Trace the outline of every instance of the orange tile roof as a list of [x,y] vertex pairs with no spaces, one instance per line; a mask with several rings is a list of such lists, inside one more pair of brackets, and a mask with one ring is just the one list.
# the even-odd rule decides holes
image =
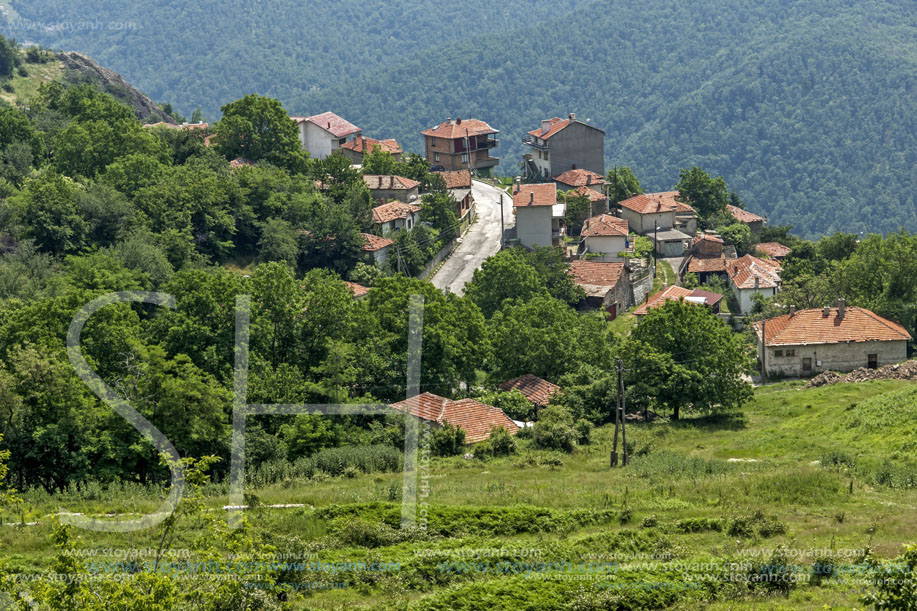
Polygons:
[[625,263],[619,263],[575,260],[570,263],[570,273],[573,277],[576,284],[582,288],[589,297],[604,297],[611,290],[615,288],[625,272]]
[[597,173],[583,169],[571,169],[553,178],[556,181],[574,187],[594,185],[603,185],[605,181],[603,176]]
[[723,299],[723,295],[697,289],[688,289],[680,286],[672,285],[665,289],[650,296],[645,303],[638,307],[634,312],[635,315],[640,316],[645,315],[649,309],[659,307],[670,300],[683,299],[690,303],[698,303],[695,301],[686,298],[701,298],[705,299],[704,305],[714,305]]
[[395,175],[363,175],[364,184],[371,190],[409,190],[419,186],[422,183],[408,178]]
[[569,119],[561,119],[557,117],[549,119],[549,127],[546,132],[541,128],[536,129],[528,132],[529,135],[543,139],[547,139],[566,128],[571,122]]
[[692,242],[692,245],[695,245],[701,242],[707,241],[720,244],[724,244],[722,237],[714,235],[706,234],[702,234],[695,236]]
[[600,201],[607,199],[607,197],[601,193],[593,189],[586,186],[582,186],[575,189],[568,191],[567,193],[581,196],[584,195],[588,197],[591,202]]
[[477,119],[464,119],[459,118],[455,120],[447,120],[435,127],[421,132],[422,135],[427,136],[448,139],[462,138],[469,136],[485,135],[499,133],[485,122]]
[[447,189],[451,189],[472,188],[472,182],[471,175],[469,170],[457,170],[453,171],[445,171],[433,172],[443,177]]
[[787,256],[791,252],[791,248],[777,242],[768,242],[764,243],[760,243],[755,246],[756,250],[760,251],[760,252],[773,258],[782,258]]
[[420,206],[395,201],[383,204],[372,209],[373,217],[373,222],[379,224],[389,222],[396,219],[407,219],[409,215],[420,211]]
[[614,216],[610,214],[605,213],[586,219],[581,230],[581,237],[618,236],[627,236],[629,231],[628,221]]
[[737,221],[744,223],[764,222],[767,219],[730,204],[727,204],[727,210]]
[[552,183],[545,183],[543,184],[524,184],[519,186],[519,190],[514,193],[513,198],[513,207],[519,207],[542,206],[554,206],[557,202],[556,184]]
[[687,271],[691,273],[713,273],[726,271],[726,257],[722,254],[712,256],[692,255],[688,261]]
[[361,131],[360,128],[344,119],[331,111],[308,117],[289,117],[297,123],[310,122],[330,133],[339,139],[357,132]]
[[622,201],[621,200],[620,205],[641,214],[661,213],[675,211],[679,211],[679,207],[674,197],[679,193],[676,191],[666,192],[641,194]]
[[375,147],[379,147],[381,151],[393,154],[399,154],[403,152],[402,148],[395,139],[378,140],[370,138],[364,136],[360,136],[344,144],[340,148],[350,150],[359,153],[370,154]]
[[754,289],[756,278],[758,282],[758,288],[775,288],[780,286],[779,265],[775,267],[774,262],[768,261],[749,255],[744,256],[728,263],[726,271],[738,289]]
[[393,244],[394,242],[387,238],[366,233],[360,233],[364,240],[362,250],[372,252],[380,250]]
[[[800,311],[792,315],[787,314],[764,321],[766,335],[765,342],[767,346],[829,344],[852,342],[911,340],[911,336],[901,325],[881,317],[867,309],[851,306],[847,306],[843,318],[839,319],[838,308],[829,308],[828,316],[824,316],[824,309],[809,309]],[[759,338],[761,334],[761,320],[753,325]]]
[[229,163],[230,168],[251,167],[257,165],[253,161],[240,157],[233,160]]
[[350,288],[353,293],[355,298],[359,298],[364,296],[369,293],[369,288],[359,284],[347,281],[344,283]]
[[465,443],[476,443],[489,438],[492,427],[499,426],[504,428],[511,434],[515,434],[519,429],[511,419],[500,409],[471,399],[464,399],[455,401],[426,392],[406,400],[390,405],[394,408],[422,419],[440,424],[446,423],[462,428],[466,435]]
[[547,405],[554,394],[561,390],[560,387],[532,374],[525,374],[525,375],[509,380],[502,382],[498,387],[501,391],[508,392],[512,390],[517,390],[523,394],[531,403],[541,406]]

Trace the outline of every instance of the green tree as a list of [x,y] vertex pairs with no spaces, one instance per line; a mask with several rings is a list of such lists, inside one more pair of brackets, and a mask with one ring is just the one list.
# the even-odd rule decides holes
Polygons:
[[[741,336],[736,334],[717,316],[706,309],[695,305],[673,300],[658,308],[652,308],[631,333],[632,338],[649,346],[658,354],[670,356],[672,363],[669,388],[674,390],[659,400],[672,410],[673,418],[677,420],[683,409],[705,412],[738,409],[752,397],[751,385],[743,377],[752,371],[752,360],[748,347]],[[640,370],[639,377],[652,380],[654,363],[650,367]],[[625,367],[631,367],[631,363],[625,363]]]
[[720,235],[723,239],[724,243],[732,245],[736,248],[736,253],[740,257],[750,252],[752,241],[752,234],[748,224],[736,222],[719,228]]
[[458,234],[458,221],[456,215],[456,203],[452,195],[446,191],[423,195],[420,216],[421,220],[430,224],[438,233],[439,241],[444,244],[453,238]]
[[640,183],[633,171],[627,166],[616,166],[608,171],[606,180],[607,184],[609,200],[609,205],[613,206],[626,199],[643,193]]
[[254,94],[250,94],[238,100],[222,107],[223,118],[214,125],[215,141],[218,152],[230,160],[241,157],[254,161],[264,160],[274,165],[299,173],[305,172],[307,165],[307,155],[301,148],[296,126],[278,100]]
[[713,178],[698,166],[694,166],[690,169],[682,169],[680,173],[680,179],[676,187],[680,194],[677,200],[690,204],[697,212],[700,217],[705,218],[724,211],[729,201],[729,192],[725,180],[721,177]]
[[364,153],[364,157],[362,163],[362,173],[369,175],[388,175],[397,174],[398,164],[390,152],[381,150],[378,145],[374,145],[368,154]]
[[283,261],[295,267],[299,251],[298,234],[291,224],[282,219],[270,218],[262,225],[261,238],[258,244],[259,256],[260,261]]
[[561,195],[566,204],[565,221],[569,235],[579,235],[584,221],[591,215],[591,203],[589,199],[586,195],[572,194],[573,192]]
[[24,236],[35,240],[36,245],[43,251],[59,254],[76,252],[82,248],[87,234],[90,228],[80,209],[77,199],[80,188],[71,180],[47,168],[27,182],[22,192],[16,196],[12,206],[21,211],[19,220],[24,226]]
[[527,301],[538,295],[547,294],[547,289],[543,280],[536,269],[527,262],[520,249],[504,250],[485,260],[481,267],[474,272],[471,282],[466,287],[465,296],[476,304],[487,318],[493,316],[506,302],[514,300]]
[[858,235],[839,232],[834,234],[824,237],[816,243],[816,248],[819,254],[825,259],[829,261],[841,261],[850,257],[856,249],[858,241]]

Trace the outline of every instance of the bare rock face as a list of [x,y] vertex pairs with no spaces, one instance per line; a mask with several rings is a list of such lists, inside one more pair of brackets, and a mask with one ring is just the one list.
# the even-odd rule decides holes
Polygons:
[[174,119],[157,106],[150,98],[126,82],[120,74],[99,65],[86,55],[76,52],[62,52],[57,54],[57,58],[62,62],[65,68],[77,82],[87,82],[95,85],[104,91],[112,95],[122,102],[132,107],[138,119],[146,123],[159,122],[175,123]]

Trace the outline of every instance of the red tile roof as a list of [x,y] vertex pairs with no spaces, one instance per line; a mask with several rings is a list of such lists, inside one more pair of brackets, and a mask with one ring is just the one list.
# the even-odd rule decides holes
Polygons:
[[627,220],[616,217],[610,214],[605,213],[586,219],[581,230],[581,237],[618,236],[627,236],[629,231]]
[[554,180],[561,183],[574,187],[594,185],[603,185],[605,181],[603,176],[591,171],[583,169],[571,169],[555,177]]
[[320,114],[307,117],[290,117],[297,123],[310,122],[330,133],[337,138],[342,138],[355,133],[361,131],[358,127],[337,115],[332,112],[327,112]]
[[347,149],[359,153],[370,154],[375,147],[379,147],[381,151],[393,154],[401,154],[403,150],[396,140],[392,139],[381,140],[377,140],[363,136],[360,136],[340,146],[343,149]]
[[576,284],[582,288],[589,297],[604,297],[611,290],[615,288],[625,272],[625,263],[599,262],[595,261],[575,260],[570,263],[570,273],[573,277]]
[[230,168],[234,168],[247,167],[255,166],[255,162],[244,158],[239,157],[233,160],[229,163]]
[[409,190],[419,186],[421,183],[411,179],[395,175],[363,175],[364,184],[371,190]]
[[373,217],[373,222],[379,224],[389,222],[396,219],[407,219],[409,215],[420,211],[420,206],[394,201],[396,202],[385,203],[372,209]]
[[472,182],[471,175],[469,170],[456,170],[454,171],[440,171],[434,173],[443,177],[447,189],[451,189],[472,188]]
[[792,251],[789,247],[777,242],[758,243],[755,248],[762,253],[776,259],[785,257]]
[[380,250],[393,244],[394,242],[390,239],[366,233],[360,233],[364,240],[362,250],[372,252]]
[[518,390],[532,403],[539,406],[543,406],[548,404],[550,400],[561,388],[558,386],[532,374],[525,374],[525,375],[509,380],[502,382],[498,387],[501,391],[508,392],[512,390]]
[[[809,309],[765,320],[766,346],[826,344],[874,341],[893,341],[910,340],[911,336],[902,326],[863,308],[848,306],[842,319],[838,317],[838,308],[830,308],[826,317],[823,309]],[[761,321],[753,324],[760,339],[761,333]]]
[[501,426],[513,435],[519,430],[515,424],[502,410],[471,399],[464,399],[455,401],[426,392],[409,399],[390,405],[394,408],[425,420],[441,424],[447,423],[462,428],[466,434],[465,443],[476,443],[489,438],[492,427]]
[[705,273],[726,272],[726,257],[722,254],[713,256],[693,255],[688,260],[687,272],[692,273]]
[[640,316],[645,315],[649,309],[659,307],[670,300],[683,299],[689,303],[698,303],[697,299],[704,299],[703,305],[713,306],[723,299],[723,295],[697,289],[688,289],[680,286],[672,285],[665,289],[650,296],[645,303],[634,310],[634,314]]
[[744,256],[728,263],[726,271],[738,289],[754,289],[756,278],[758,282],[758,288],[775,288],[780,286],[779,265],[774,266],[775,262],[767,261],[751,255]]
[[601,193],[591,188],[584,186],[582,186],[575,189],[568,191],[567,193],[581,196],[584,195],[589,198],[590,202],[601,201],[607,199],[607,197]]
[[727,210],[737,221],[748,224],[752,223],[765,221],[765,218],[730,204],[727,205]]
[[350,288],[353,293],[355,298],[359,298],[364,296],[369,293],[369,288],[359,284],[347,281],[344,283]]
[[692,242],[692,246],[704,241],[722,244],[724,243],[722,237],[714,235],[706,234],[702,234],[695,236]]
[[435,127],[421,132],[422,135],[427,136],[448,139],[463,138],[467,136],[473,136],[500,133],[483,121],[475,119],[464,119],[459,118],[455,120],[447,120]]
[[519,207],[542,206],[554,206],[557,202],[556,184],[552,183],[546,183],[544,184],[524,184],[519,186],[519,190],[514,193],[513,198],[513,207]]
[[557,117],[549,119],[549,129],[545,132],[540,126],[539,128],[528,132],[529,135],[543,139],[547,139],[566,128],[571,122],[569,119],[561,119]]
[[676,190],[670,192],[648,193],[635,196],[620,202],[621,206],[642,214],[662,213],[664,212],[679,211],[678,201],[676,203],[675,197],[678,193]]

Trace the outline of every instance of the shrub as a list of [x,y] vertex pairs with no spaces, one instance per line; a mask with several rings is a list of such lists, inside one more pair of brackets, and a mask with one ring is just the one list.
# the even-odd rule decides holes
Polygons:
[[593,428],[593,424],[589,421],[585,419],[580,419],[575,423],[575,428],[577,435],[577,443],[581,445],[588,445],[591,441],[591,436]]
[[491,405],[500,409],[510,418],[517,421],[532,421],[535,416],[535,408],[531,402],[517,389],[506,392],[499,391],[485,394],[480,397],[480,401],[486,404]]
[[476,446],[474,453],[475,457],[498,457],[510,455],[516,453],[516,442],[512,435],[503,427],[496,426],[491,429],[490,437]]
[[431,453],[435,456],[454,456],[464,453],[465,433],[461,428],[447,423],[441,427],[434,428],[431,433]]
[[738,516],[733,518],[729,521],[726,529],[726,533],[731,536],[746,537],[757,535],[763,538],[767,538],[777,534],[783,534],[785,531],[785,526],[778,521],[767,517],[760,511],[756,511],[748,516]]
[[810,567],[810,583],[817,585],[821,585],[822,581],[830,579],[835,575],[837,568],[833,557],[830,556],[816,557]]
[[578,434],[574,427],[572,417],[567,409],[559,406],[550,406],[542,411],[539,419],[534,426],[534,440],[537,447],[544,449],[561,450],[569,453],[574,450]]
[[346,475],[351,476],[358,471],[366,473],[398,471],[401,467],[401,453],[389,446],[381,445],[373,445],[371,446],[348,446],[321,450],[312,457],[316,470],[320,470],[331,475]]
[[645,516],[641,522],[641,527],[646,528],[655,528],[658,524],[658,518],[655,515],[651,516]]
[[786,550],[778,547],[771,555],[766,563],[753,563],[748,570],[748,582],[751,587],[759,587],[787,595],[791,589],[797,585],[793,576],[801,572],[801,567],[790,563]]
[[694,533],[711,531],[720,532],[723,530],[723,520],[706,518],[688,518],[677,521],[675,525],[675,531],[682,533]]

